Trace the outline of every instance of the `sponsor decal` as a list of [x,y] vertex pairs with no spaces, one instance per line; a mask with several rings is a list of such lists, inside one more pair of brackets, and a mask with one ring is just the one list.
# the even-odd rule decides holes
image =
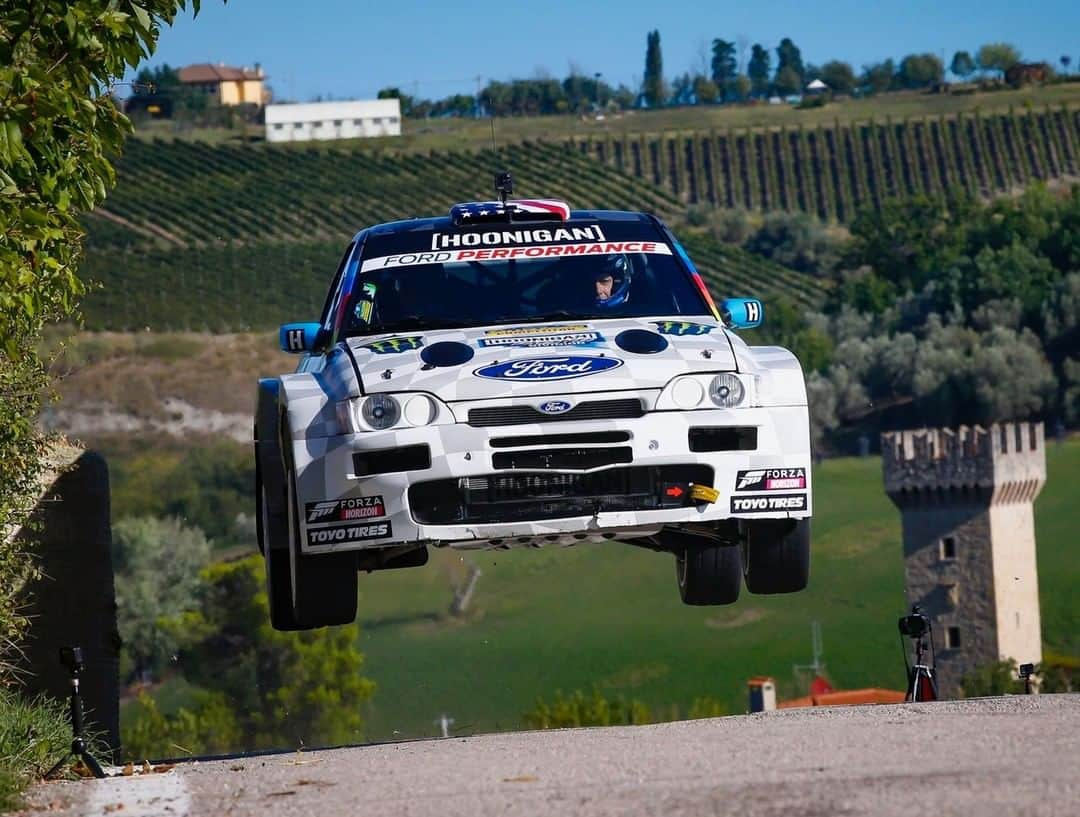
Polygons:
[[419,349],[424,346],[422,337],[418,336],[410,337],[396,337],[375,341],[362,347],[370,350],[376,354],[390,354]]
[[771,511],[799,511],[806,510],[807,504],[807,494],[774,494],[772,495],[748,496],[736,496],[731,498],[731,513],[751,513]]
[[367,540],[387,538],[392,536],[392,527],[390,521],[384,521],[368,524],[348,524],[317,528],[309,528],[306,532],[308,545],[321,545],[341,543],[348,543]]
[[550,325],[515,327],[500,329],[485,330],[485,336],[491,337],[551,334],[555,333],[584,331],[589,329],[588,325],[580,324],[576,325]]
[[479,339],[479,346],[484,348],[491,347],[507,348],[511,347],[520,348],[556,347],[575,346],[594,346],[605,341],[600,333],[593,331],[585,332],[568,332],[560,334],[522,335],[512,335],[493,337],[486,337]]
[[533,358],[510,361],[488,365],[474,370],[474,375],[488,379],[526,381],[543,381],[566,380],[595,374],[623,366],[623,360],[616,358],[580,356]]
[[481,231],[474,231],[455,233],[442,233],[436,232],[432,234],[431,251],[484,246],[501,246],[547,244],[561,242],[606,241],[599,224],[592,226],[549,229],[532,229]]
[[466,249],[408,253],[372,258],[363,261],[362,272],[387,268],[413,266],[438,263],[449,264],[476,261],[552,258],[589,255],[636,253],[671,255],[671,248],[664,243],[645,241],[625,241],[584,244],[563,244],[522,246],[503,248]]
[[657,328],[658,333],[662,335],[687,336],[698,335],[702,335],[710,333],[714,327],[710,325],[681,321],[655,321],[654,324]]
[[561,414],[570,410],[572,406],[569,402],[558,400],[551,400],[543,403],[538,406],[538,410],[546,414],[553,415]]
[[803,489],[807,488],[805,468],[792,468],[790,469],[767,469],[741,470],[737,472],[735,491],[761,491]]
[[382,517],[386,515],[384,501],[381,495],[349,498],[305,503],[307,526],[326,524],[330,523]]

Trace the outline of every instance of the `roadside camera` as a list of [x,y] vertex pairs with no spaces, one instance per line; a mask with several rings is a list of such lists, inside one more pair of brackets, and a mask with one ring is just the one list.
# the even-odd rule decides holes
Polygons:
[[917,639],[921,638],[928,632],[930,625],[929,619],[921,611],[918,605],[913,606],[911,614],[899,618],[898,623],[898,627],[900,634],[913,639]]
[[85,669],[82,647],[74,646],[60,648],[59,652],[61,664],[72,674],[77,674],[81,672]]

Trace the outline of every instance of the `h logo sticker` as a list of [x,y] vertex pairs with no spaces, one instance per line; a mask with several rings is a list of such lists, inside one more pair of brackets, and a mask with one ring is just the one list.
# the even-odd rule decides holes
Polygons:
[[287,331],[287,343],[289,351],[299,352],[304,350],[304,329],[291,329]]
[[761,314],[760,306],[758,301],[748,300],[745,305],[747,320],[748,322],[753,323],[760,321]]

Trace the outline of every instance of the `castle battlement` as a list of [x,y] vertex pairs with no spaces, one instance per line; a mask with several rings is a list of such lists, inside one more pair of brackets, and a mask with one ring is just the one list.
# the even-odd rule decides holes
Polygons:
[[939,498],[950,502],[962,497],[977,501],[989,501],[994,504],[1032,501],[1045,483],[1046,474],[1043,423],[1018,422],[997,424],[984,428],[980,426],[962,426],[957,429],[923,429],[883,433],[881,439],[886,494],[899,505]]

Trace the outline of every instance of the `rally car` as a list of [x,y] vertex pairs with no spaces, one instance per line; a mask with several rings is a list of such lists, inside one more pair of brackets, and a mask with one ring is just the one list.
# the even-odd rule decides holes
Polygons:
[[340,261],[318,322],[285,324],[279,333],[283,350],[303,355],[295,372],[258,381],[255,427],[258,539],[265,561],[272,625],[284,631],[347,623],[356,617],[358,572],[421,566],[430,548],[500,549],[614,540],[674,554],[679,591],[687,605],[732,604],[744,580],[754,594],[801,591],[808,583],[811,502],[809,422],[803,372],[794,354],[780,347],[749,347],[733,330],[759,324],[763,305],[753,298],[728,299],[716,305],[680,243],[655,216],[632,212],[573,210],[559,201],[502,200],[455,205],[445,217],[411,219],[369,227],[356,234]]

